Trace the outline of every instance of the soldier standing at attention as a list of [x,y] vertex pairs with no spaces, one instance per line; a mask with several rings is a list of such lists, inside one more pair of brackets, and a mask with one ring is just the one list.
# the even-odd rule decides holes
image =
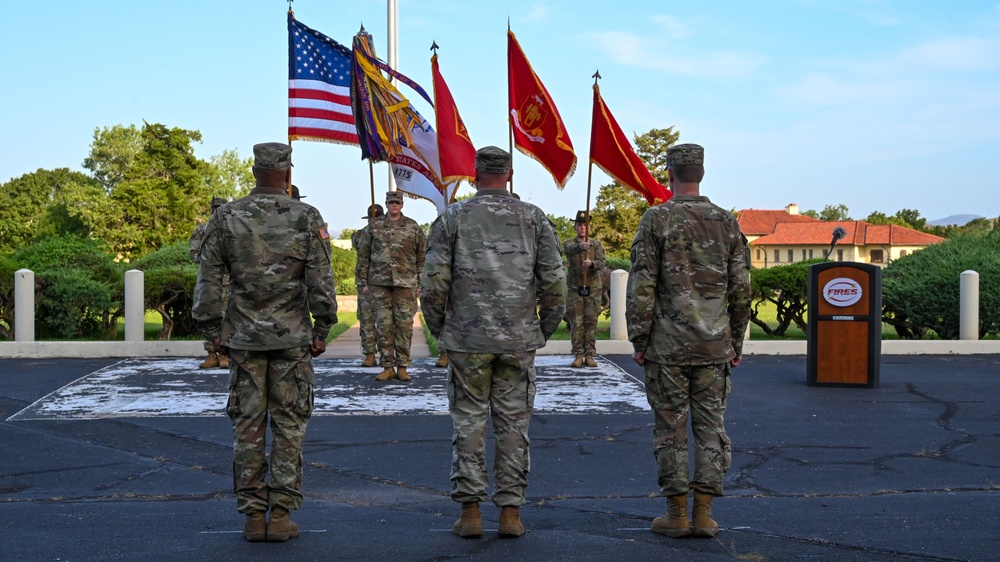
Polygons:
[[403,381],[411,380],[406,368],[411,364],[410,354],[414,316],[416,312],[420,278],[425,258],[425,236],[418,223],[402,214],[403,194],[398,191],[389,191],[386,196],[387,216],[369,224],[369,233],[361,239],[358,254],[358,278],[364,284],[360,289],[370,298],[374,312],[380,361],[383,371],[375,377],[378,382],[398,378]]
[[[228,358],[217,353],[211,341],[207,340],[204,344],[204,348],[208,354],[207,358],[198,366],[202,369],[222,368],[229,369]],[[208,221],[196,226],[189,239],[189,256],[192,262],[199,263],[201,248]],[[219,208],[228,202],[225,198],[213,197],[211,201],[211,213],[209,218],[214,215]],[[225,309],[227,300],[229,280],[227,275],[223,278],[222,308]]]
[[503,537],[518,537],[524,533],[518,507],[524,504],[529,466],[528,428],[535,396],[535,354],[558,327],[565,310],[566,287],[558,241],[542,209],[514,198],[505,188],[512,174],[510,153],[492,146],[478,150],[475,160],[476,195],[467,200],[449,205],[432,227],[426,265],[421,282],[421,307],[429,330],[448,353],[448,398],[454,428],[451,499],[461,503],[461,517],[454,523],[453,532],[463,537],[482,537],[483,531],[479,503],[487,499],[488,478],[485,451],[487,422],[492,417],[495,444],[493,504],[501,508],[498,533]]
[[[731,386],[731,370],[741,362],[744,335],[750,316],[749,249],[732,213],[717,206],[699,192],[704,172],[704,149],[696,144],[681,144],[667,150],[668,176],[674,197],[645,211],[632,244],[626,308],[629,340],[634,344],[634,359],[644,367],[647,398],[654,414],[654,455],[658,464],[658,483],[662,494],[668,498],[667,516],[654,518],[651,531],[671,537],[713,537],[719,530],[711,515],[712,498],[723,495],[723,479],[731,464],[731,444],[724,427],[724,417]],[[688,423],[689,409],[694,440],[694,476],[689,481]],[[689,490],[694,494],[693,521],[689,523],[687,512]]]
[[567,314],[571,330],[571,351],[575,357],[570,367],[598,367],[593,357],[596,352],[596,338],[598,314],[601,308],[602,282],[601,273],[605,266],[605,254],[601,241],[586,237],[589,217],[586,211],[578,211],[575,221],[576,237],[565,241],[562,246],[568,262],[567,285]]
[[[222,208],[209,223],[204,239],[199,273],[194,295],[193,320],[217,351],[230,357],[229,397],[226,409],[234,428],[234,490],[237,496],[237,510],[246,515],[244,535],[248,541],[283,541],[299,535],[298,526],[289,518],[289,511],[301,506],[302,446],[313,407],[314,372],[311,358],[324,352],[330,328],[337,322],[337,307],[327,226],[318,210],[288,196],[292,147],[279,142],[254,145],[256,187],[246,196]],[[221,306],[222,278],[228,273],[231,279],[231,294],[225,312]],[[271,432],[270,477],[265,445],[269,415]]]
[[381,205],[375,204],[369,207],[368,215],[361,218],[366,220],[366,225],[361,229],[354,232],[351,237],[352,248],[359,253],[355,270],[355,278],[357,301],[357,315],[359,323],[361,350],[365,357],[361,364],[362,367],[374,367],[376,363],[375,355],[377,348],[375,318],[370,295],[362,289],[366,284],[360,274],[361,269],[360,245],[369,231],[370,224],[375,220],[384,216],[384,211]]

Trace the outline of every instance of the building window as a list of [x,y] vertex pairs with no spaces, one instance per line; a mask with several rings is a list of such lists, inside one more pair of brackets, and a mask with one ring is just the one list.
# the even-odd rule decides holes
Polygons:
[[788,261],[790,263],[794,262],[794,250],[790,249],[787,251]]
[[761,257],[762,252],[760,248],[757,248],[756,251],[756,257],[757,261],[760,261],[762,259],[762,255]]
[[899,255],[902,257],[906,256],[908,253],[908,251],[906,250],[901,250]]
[[808,259],[807,256],[807,251],[806,249],[802,249],[802,259],[803,261]]
[[870,251],[870,263],[884,263],[884,255],[883,250],[879,249],[874,249]]
[[808,259],[813,259],[814,257],[814,249],[809,249],[808,252]]
[[776,249],[775,248],[774,253],[775,263],[780,263],[780,250]]
[[843,249],[838,249],[837,252],[837,261],[844,261],[844,256]]

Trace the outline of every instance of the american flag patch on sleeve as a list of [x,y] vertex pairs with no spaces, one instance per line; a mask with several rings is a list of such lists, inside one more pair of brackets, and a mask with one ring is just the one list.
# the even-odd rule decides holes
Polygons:
[[320,238],[325,240],[330,238],[330,237],[327,224],[326,226],[325,224],[319,231]]

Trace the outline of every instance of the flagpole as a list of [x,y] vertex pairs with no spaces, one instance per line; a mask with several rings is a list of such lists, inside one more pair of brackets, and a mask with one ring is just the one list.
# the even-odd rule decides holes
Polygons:
[[[398,10],[396,0],[387,0],[387,62],[391,68],[398,71],[398,27],[397,22]],[[391,161],[388,164],[388,191],[394,191],[398,190],[394,177],[394,172]],[[394,85],[399,84],[394,77],[390,76],[391,83]],[[373,196],[373,205],[374,203],[374,194]]]
[[[371,206],[375,206],[375,192],[374,177],[373,164],[371,159],[369,159],[370,182],[371,200]],[[370,210],[369,214],[369,218],[372,218],[374,211]]]
[[[509,106],[507,111],[508,123],[509,145],[509,152],[511,156],[511,161],[513,161],[514,148],[513,147],[513,120]],[[510,92],[511,88],[510,77],[510,44],[508,38],[508,101],[510,98]],[[510,193],[513,194],[514,190],[513,175],[511,175],[509,179],[510,189]],[[508,35],[510,32],[510,20],[508,17]]]
[[[591,189],[592,177],[593,159],[591,154],[588,160],[588,170],[585,215],[586,220],[585,224],[584,241],[589,243],[589,236],[590,218],[589,214],[590,208]],[[598,69],[593,76],[595,92],[599,92],[598,81],[601,77]],[[587,286],[587,272],[588,268],[583,268],[583,284]],[[592,137],[593,135],[593,121],[592,123]],[[587,252],[589,259],[589,248]]]

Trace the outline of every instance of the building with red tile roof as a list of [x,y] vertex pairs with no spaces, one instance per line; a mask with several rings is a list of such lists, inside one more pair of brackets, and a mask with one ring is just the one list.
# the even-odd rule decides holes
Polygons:
[[[884,266],[893,260],[933,244],[944,242],[944,238],[896,225],[876,225],[863,221],[824,221],[797,214],[797,207],[793,204],[782,211],[749,209],[737,212],[737,217],[742,230],[750,242],[752,266],[762,268],[825,257],[830,252],[830,259],[838,261],[850,261]],[[846,230],[846,235],[836,243],[831,252],[832,233],[837,226]]]

